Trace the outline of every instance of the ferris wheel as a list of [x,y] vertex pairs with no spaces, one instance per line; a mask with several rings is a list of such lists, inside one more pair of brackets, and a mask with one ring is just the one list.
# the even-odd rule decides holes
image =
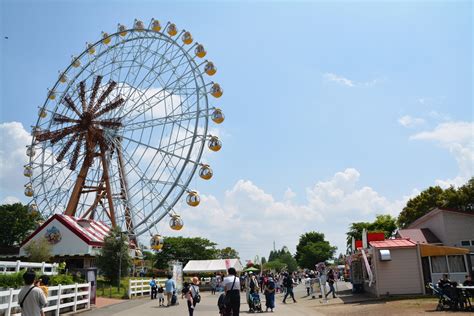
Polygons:
[[93,43],[87,43],[84,52],[73,57],[70,65],[58,74],[58,80],[48,92],[45,102],[39,110],[39,118],[32,132],[32,142],[26,150],[30,160],[23,172],[30,180],[25,186],[25,194],[32,199],[30,210],[39,211],[46,217],[59,213],[84,219],[99,220],[125,231],[134,238],[150,234],[156,250],[162,243],[155,230],[156,224],[169,215],[171,228],[178,230],[183,227],[183,219],[172,209],[184,195],[189,206],[197,206],[200,202],[199,193],[189,188],[191,180],[197,172],[202,179],[209,180],[214,175],[211,167],[201,160],[204,150],[220,151],[222,144],[218,136],[209,134],[209,119],[218,124],[225,120],[221,109],[210,105],[209,97],[219,98],[224,93],[220,85],[207,79],[218,71],[212,62],[204,59],[207,53],[203,45],[195,42],[189,31],[179,30],[175,24],[169,22],[163,27],[153,18],[147,28],[141,20],[135,20],[132,29],[120,24],[114,34],[102,33],[101,39]]

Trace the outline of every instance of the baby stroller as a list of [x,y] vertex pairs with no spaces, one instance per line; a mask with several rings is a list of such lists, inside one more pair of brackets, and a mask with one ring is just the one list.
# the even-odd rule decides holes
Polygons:
[[256,292],[250,294],[250,303],[251,309],[250,307],[250,312],[263,312],[260,298],[259,294]]
[[432,283],[428,283],[428,286],[439,299],[436,309],[438,311],[447,310],[445,309],[454,310],[458,310],[458,296],[455,287],[448,286],[442,289],[437,284],[433,285]]

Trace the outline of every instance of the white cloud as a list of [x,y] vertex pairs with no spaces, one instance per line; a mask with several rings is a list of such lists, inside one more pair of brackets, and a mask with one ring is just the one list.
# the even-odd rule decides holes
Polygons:
[[[24,184],[28,181],[23,175],[23,169],[28,160],[26,154],[26,146],[31,143],[31,136],[24,128],[22,124],[18,122],[7,122],[5,123],[0,123],[0,190],[2,193],[0,197],[3,201],[7,200],[9,201],[18,200],[23,197]],[[3,196],[7,194],[10,196]]]
[[324,76],[325,80],[334,82],[347,86],[352,87],[356,86],[355,85],[353,81],[342,76],[337,75],[333,73],[325,73]]
[[335,82],[339,84],[344,85],[349,87],[364,86],[368,87],[373,86],[377,84],[383,80],[381,79],[374,79],[369,81],[363,82],[356,82],[343,76],[332,73],[324,73],[323,76],[324,80],[330,82]]
[[398,119],[399,124],[400,124],[405,127],[410,128],[415,127],[421,125],[425,123],[425,120],[421,118],[419,118],[413,117],[409,115],[406,115]]
[[446,122],[438,125],[434,130],[421,132],[411,136],[410,140],[417,140],[432,141],[444,148],[450,151],[455,158],[459,168],[459,173],[455,178],[444,180],[438,179],[435,183],[443,187],[447,187],[451,185],[458,186],[466,183],[474,174],[474,123],[470,122]]
[[6,196],[0,203],[1,204],[12,204],[21,202],[17,197],[13,196]]
[[388,214],[397,215],[410,196],[398,200],[392,201],[383,196],[370,187],[357,185],[361,174],[355,169],[350,168],[338,173],[326,181],[319,181],[312,187],[306,189],[306,199],[301,203],[297,203],[292,200],[295,194],[290,188],[280,198],[272,195],[248,180],[238,180],[232,188],[226,191],[222,198],[203,195],[201,205],[197,208],[191,208],[181,204],[175,208],[180,212],[186,223],[182,231],[173,232],[167,227],[167,223],[159,223],[161,234],[170,235],[199,236],[218,242],[220,247],[229,246],[236,248],[241,255],[242,259],[253,259],[256,254],[267,257],[274,240],[278,249],[285,245],[294,253],[300,234],[313,230],[323,232],[331,243],[338,246],[338,252],[345,252],[345,233],[351,222],[358,221],[372,221],[376,214]]

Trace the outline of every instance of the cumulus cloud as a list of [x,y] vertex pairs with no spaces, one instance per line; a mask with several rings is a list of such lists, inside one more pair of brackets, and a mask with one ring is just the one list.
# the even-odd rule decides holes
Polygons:
[[466,183],[474,174],[474,123],[470,122],[455,122],[451,121],[440,124],[430,131],[424,131],[413,135],[409,138],[412,140],[431,141],[436,143],[443,148],[449,150],[456,160],[459,168],[459,174],[454,178],[445,180],[439,179],[435,183],[445,188],[451,185],[458,186]]
[[[239,180],[220,198],[210,195],[203,195],[201,205],[197,208],[191,208],[181,204],[174,208],[181,213],[186,223],[182,231],[169,233],[172,235],[201,236],[217,242],[221,247],[230,246],[238,250],[241,255],[242,259],[253,259],[255,255],[268,257],[268,249],[272,249],[274,240],[279,249],[286,244],[293,253],[301,233],[315,230],[323,232],[331,243],[337,246],[339,252],[345,252],[345,233],[351,222],[358,221],[372,221],[376,214],[388,214],[397,215],[410,196],[391,201],[370,187],[359,185],[360,173],[355,169],[349,168],[343,171],[335,173],[329,180],[317,182],[314,186],[306,189],[306,199],[301,203],[296,203],[291,199],[296,195],[290,188],[280,198],[272,195],[248,180]],[[170,231],[166,223],[161,223],[160,230],[165,231],[167,236]]]
[[398,119],[398,123],[403,126],[409,128],[415,127],[421,125],[425,123],[425,120],[421,118],[419,118],[413,117],[409,115],[405,115]]
[[24,185],[27,181],[23,174],[23,168],[28,160],[26,154],[26,146],[31,143],[31,137],[20,122],[7,122],[5,123],[0,123],[0,189],[1,193],[0,198],[4,204],[12,201],[16,202],[23,198]]

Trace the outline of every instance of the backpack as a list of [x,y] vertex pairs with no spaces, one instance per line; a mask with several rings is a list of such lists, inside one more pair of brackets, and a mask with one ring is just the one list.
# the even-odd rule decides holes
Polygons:
[[273,290],[275,289],[275,282],[273,281],[268,281],[268,289]]
[[193,297],[193,301],[196,303],[200,303],[201,299],[201,297],[198,291],[196,292],[195,288],[193,287],[195,286],[192,286],[194,290],[196,293]]

